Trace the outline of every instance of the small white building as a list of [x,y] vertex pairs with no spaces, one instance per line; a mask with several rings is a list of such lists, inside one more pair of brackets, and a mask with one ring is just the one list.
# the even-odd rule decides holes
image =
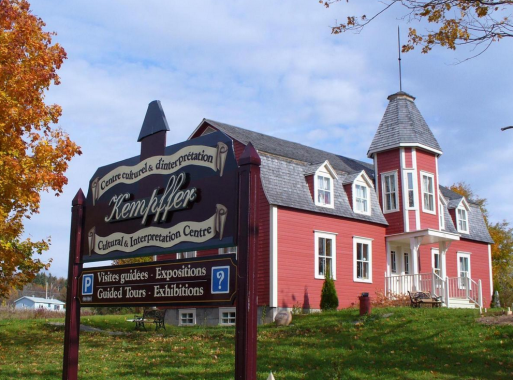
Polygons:
[[43,309],[55,311],[65,311],[65,303],[59,300],[53,299],[48,299],[37,297],[32,297],[24,296],[14,301],[16,309]]

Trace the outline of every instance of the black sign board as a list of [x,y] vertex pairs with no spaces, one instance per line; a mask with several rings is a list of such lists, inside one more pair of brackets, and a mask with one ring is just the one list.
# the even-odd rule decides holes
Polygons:
[[237,283],[235,255],[230,254],[217,257],[208,257],[117,266],[90,268],[84,270],[79,277],[79,300],[82,306],[99,306],[118,305],[122,306],[165,305],[169,306],[232,305],[235,299],[235,294]]
[[85,232],[82,261],[87,262],[223,247],[235,246],[237,233],[237,178],[238,168],[234,153],[232,140],[220,131],[167,147],[163,155],[154,155],[142,160],[138,156],[99,168],[91,179],[86,203]]

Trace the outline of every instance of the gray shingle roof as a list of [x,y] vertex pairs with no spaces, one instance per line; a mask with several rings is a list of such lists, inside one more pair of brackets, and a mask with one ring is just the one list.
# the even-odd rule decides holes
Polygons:
[[397,147],[401,145],[418,144],[425,146],[441,153],[442,151],[437,141],[414,102],[414,97],[404,92],[399,92],[388,97],[389,103],[384,115],[368,151],[368,157],[371,157],[373,153]]
[[368,174],[372,173],[373,168],[372,164],[352,159],[289,141],[219,122],[211,120],[204,119],[204,121],[228,135],[244,144],[251,142],[255,148],[260,152],[266,152],[271,154],[296,160],[311,164],[322,163],[328,160],[334,169],[343,172],[350,173],[363,170],[370,171]]
[[315,205],[309,188],[304,178],[305,169],[308,169],[310,165],[286,158],[259,152],[262,161],[261,170],[261,178],[264,191],[270,204],[337,216],[363,220],[387,225],[387,223],[381,211],[374,189],[370,190],[371,198],[371,215],[366,215],[354,213],[343,187],[343,181],[346,175],[344,172],[337,172],[338,178],[334,180],[334,197],[335,203],[334,208],[329,208]]
[[459,233],[462,238],[479,241],[491,244],[494,243],[489,233],[482,213],[478,205],[474,204],[471,200],[467,200],[469,204],[468,220],[469,234],[458,232],[448,211],[450,209],[456,208],[464,197],[459,194],[454,192],[448,188],[443,186],[439,186],[440,192],[448,202],[448,206],[445,209],[445,216],[446,230],[450,232]]

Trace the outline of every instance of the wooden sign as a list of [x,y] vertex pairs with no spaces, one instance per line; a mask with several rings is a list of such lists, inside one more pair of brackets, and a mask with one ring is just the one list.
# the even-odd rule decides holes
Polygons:
[[237,178],[238,166],[234,156],[232,140],[221,132],[217,132],[165,148],[164,154],[152,156],[142,160],[139,156],[99,168],[91,179],[86,203],[85,234],[82,261],[86,262],[224,247],[237,246]]
[[232,305],[235,299],[235,292],[237,283],[235,255],[223,255],[219,257],[207,257],[139,264],[92,268],[85,269],[79,277],[79,300],[82,306],[141,306],[148,305],[155,306],[164,305],[171,306]]

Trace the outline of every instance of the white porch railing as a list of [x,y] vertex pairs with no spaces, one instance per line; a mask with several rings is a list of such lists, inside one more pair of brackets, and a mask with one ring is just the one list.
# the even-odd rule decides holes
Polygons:
[[447,287],[448,298],[454,298],[467,299],[473,302],[480,307],[483,307],[482,298],[482,291],[481,280],[475,281],[470,278],[466,277],[446,277]]
[[434,273],[426,273],[406,275],[397,275],[387,276],[385,272],[385,294],[390,296],[407,294],[408,291],[413,292],[420,291],[429,292],[434,295],[442,297],[442,302],[448,307],[451,298],[461,298],[470,300],[480,307],[482,307],[482,292],[481,279],[477,282],[467,277],[442,278]]

